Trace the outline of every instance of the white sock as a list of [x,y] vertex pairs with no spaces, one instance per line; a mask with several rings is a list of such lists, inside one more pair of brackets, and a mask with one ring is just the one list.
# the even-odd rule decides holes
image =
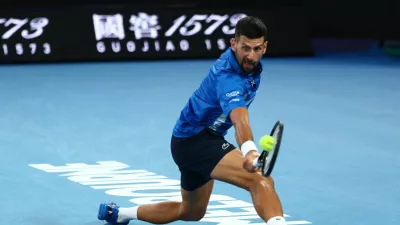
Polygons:
[[285,218],[281,216],[278,216],[270,218],[267,222],[267,225],[287,225]]
[[135,219],[137,219],[137,213],[139,206],[133,206],[135,207],[124,208],[120,207],[119,210],[117,222],[120,223],[128,222],[129,221]]

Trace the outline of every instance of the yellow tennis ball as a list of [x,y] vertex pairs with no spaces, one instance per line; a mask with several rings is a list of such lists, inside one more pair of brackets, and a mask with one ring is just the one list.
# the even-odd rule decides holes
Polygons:
[[263,150],[268,152],[271,151],[274,145],[275,141],[274,137],[273,137],[269,135],[264,135],[266,136],[261,137],[259,143]]

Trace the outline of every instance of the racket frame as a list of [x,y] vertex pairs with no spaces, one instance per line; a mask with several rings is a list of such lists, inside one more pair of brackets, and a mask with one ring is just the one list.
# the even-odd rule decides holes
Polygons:
[[[260,156],[255,160],[257,163],[257,167],[259,167],[263,176],[268,177],[270,176],[274,168],[280,149],[283,135],[284,127],[284,123],[281,121],[277,121],[274,126],[269,135],[275,138],[275,144],[273,154],[269,165],[267,171],[264,171],[265,164],[268,160],[267,159],[271,152],[263,151],[262,152]],[[275,132],[278,132],[277,135]],[[275,135],[276,134],[276,137],[274,137]],[[279,129],[278,131],[276,130]]]

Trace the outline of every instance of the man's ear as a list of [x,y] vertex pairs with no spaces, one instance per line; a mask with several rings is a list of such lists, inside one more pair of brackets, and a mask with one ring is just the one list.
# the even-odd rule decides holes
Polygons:
[[268,41],[265,41],[264,46],[264,51],[263,53],[264,55],[266,51],[268,46]]
[[237,43],[235,38],[232,38],[231,41],[231,47],[233,51],[236,51],[236,47]]

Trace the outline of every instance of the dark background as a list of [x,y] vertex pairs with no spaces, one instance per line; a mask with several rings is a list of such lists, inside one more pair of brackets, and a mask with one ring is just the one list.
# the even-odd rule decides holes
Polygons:
[[[265,1],[256,0],[251,2],[239,1],[185,1],[181,0],[167,1],[156,0],[136,1],[119,0],[113,1],[98,0],[44,1],[27,2],[20,0],[14,1],[1,1],[0,18],[45,16],[50,18],[53,26],[48,28],[40,39],[34,41],[40,46],[44,43],[51,42],[52,48],[52,54],[48,55],[36,53],[19,55],[10,53],[6,56],[0,55],[0,62],[4,63],[17,62],[114,60],[129,60],[179,58],[205,58],[218,56],[223,50],[205,51],[201,46],[204,40],[202,36],[193,37],[191,50],[186,52],[154,52],[130,54],[122,52],[115,54],[107,52],[103,54],[96,52],[91,17],[92,13],[120,13],[126,16],[141,11],[147,11],[161,15],[160,24],[170,24],[173,19],[186,12],[191,13],[203,12],[208,13],[242,12],[262,18],[268,27],[268,38],[270,46],[266,57],[289,56],[310,56],[322,51],[340,51],[363,50],[370,48],[375,44],[382,48],[387,41],[400,40],[400,2],[395,0],[375,1],[347,0],[305,0],[297,1],[293,0]],[[17,38],[1,42],[13,47],[17,43],[21,43],[25,46],[32,42]],[[222,36],[217,33],[212,37],[215,41]],[[229,37],[224,37],[227,45],[229,45]],[[0,28],[0,34],[4,33],[5,29]],[[161,43],[168,41],[160,38]],[[180,37],[174,37],[177,42]]]

